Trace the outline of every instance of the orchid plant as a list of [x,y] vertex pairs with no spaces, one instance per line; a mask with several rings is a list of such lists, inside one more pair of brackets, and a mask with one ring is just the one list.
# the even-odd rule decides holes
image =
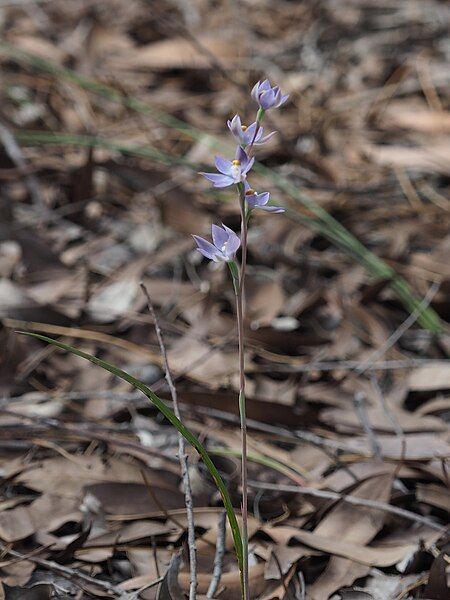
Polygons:
[[[200,173],[217,188],[235,186],[241,214],[241,232],[240,237],[227,226],[212,225],[212,243],[194,234],[198,251],[206,258],[217,263],[226,262],[230,270],[235,293],[239,351],[239,405],[242,453],[241,483],[242,487],[242,595],[245,600],[250,600],[249,577],[247,471],[247,433],[245,385],[244,336],[244,287],[247,257],[247,241],[248,227],[253,210],[258,209],[274,213],[284,212],[283,208],[269,204],[270,195],[268,191],[256,192],[248,182],[248,175],[255,161],[253,154],[254,147],[265,143],[272,138],[275,132],[264,135],[262,121],[267,110],[280,107],[288,99],[288,95],[283,95],[279,86],[272,86],[267,79],[253,86],[251,94],[258,107],[255,121],[248,126],[242,124],[240,116],[236,115],[227,124],[232,135],[238,143],[234,159],[230,160],[219,156],[215,156],[215,163],[218,173]],[[236,258],[236,253],[241,246],[241,259],[239,264]]]
[[[258,209],[275,213],[283,212],[284,209],[269,204],[269,192],[257,192],[250,185],[247,177],[254,163],[252,155],[254,147],[267,142],[275,133],[265,135],[261,124],[266,111],[281,106],[289,97],[282,94],[278,86],[272,87],[267,79],[256,84],[252,91],[252,97],[258,105],[256,120],[246,128],[237,114],[227,125],[238,144],[234,160],[217,157],[215,161],[218,173],[201,173],[218,188],[235,186],[239,203],[241,216],[241,233],[240,237],[227,226],[212,225],[212,243],[198,236],[194,236],[198,249],[203,256],[216,263],[227,263],[231,273],[235,293],[239,347],[239,363],[240,383],[239,402],[242,442],[242,527],[240,529],[228,489],[208,452],[196,435],[192,432],[161,398],[156,395],[146,384],[112,364],[71,346],[38,333],[24,332],[19,333],[35,338],[71,353],[100,367],[123,380],[144,394],[149,400],[193,447],[199,454],[214,480],[221,495],[230,526],[241,576],[242,596],[244,600],[250,600],[248,560],[247,473],[247,453],[244,354],[244,321],[243,306],[244,286],[247,255],[247,230],[253,210]],[[196,598],[196,578],[193,576],[190,589],[190,598]],[[239,265],[235,256],[241,247],[241,259]],[[195,574],[195,569],[191,565],[191,574]]]

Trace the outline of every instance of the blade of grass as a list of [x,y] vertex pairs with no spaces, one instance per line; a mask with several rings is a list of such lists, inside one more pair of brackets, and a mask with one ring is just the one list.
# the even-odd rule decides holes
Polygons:
[[[387,280],[399,298],[410,313],[420,310],[419,324],[434,333],[442,331],[440,319],[433,309],[421,307],[421,300],[416,298],[407,282],[381,259],[371,252],[326,211],[316,203],[303,194],[292,184],[276,173],[259,164],[254,168],[269,178],[282,190],[311,211],[317,218],[312,218],[289,208],[286,209],[286,215],[292,220],[303,224],[313,229],[328,239],[345,253],[364,266],[368,272],[377,277]],[[191,163],[182,157],[174,156],[149,146],[132,146],[93,136],[73,134],[32,131],[16,131],[15,136],[21,142],[28,145],[53,144],[60,144],[106,148],[126,155],[150,159],[166,165],[179,164],[197,172],[200,167]]]
[[242,541],[239,526],[237,520],[228,490],[217,469],[205,448],[198,439],[175,415],[166,404],[143,383],[117,367],[92,355],[79,350],[76,348],[40,334],[28,332],[18,331],[19,334],[35,338],[53,345],[82,358],[108,371],[142,392],[150,401],[191,445],[196,449],[215,482],[220,493],[228,518],[233,537],[236,554],[240,570],[242,570]]
[[[306,478],[309,474],[300,468],[295,468],[291,465],[285,464],[279,460],[260,453],[250,451],[247,456],[249,461],[262,465],[279,472],[300,485],[304,485]],[[217,447],[208,448],[209,454],[227,457],[230,456],[240,458],[242,457],[242,452],[237,449]]]
[[198,166],[191,163],[182,157],[169,154],[152,147],[148,146],[127,145],[122,143],[105,139],[98,136],[83,135],[67,133],[20,130],[16,130],[15,135],[17,140],[27,145],[70,145],[103,148],[122,153],[124,155],[150,159],[168,166],[176,164],[190,168],[194,171],[198,171]]
[[[313,212],[321,226],[321,233],[346,253],[357,260],[372,274],[388,281],[390,286],[410,313],[418,309],[421,301],[415,296],[407,282],[382,260],[370,251],[340,223],[312,199],[300,191],[287,179],[258,163],[254,169],[270,179],[277,187],[285,192],[296,202],[301,204]],[[62,78],[113,102],[119,103],[131,110],[150,115],[159,122],[194,140],[209,138],[214,147],[222,149],[227,148],[222,141],[204,132],[169,114],[156,110],[147,103],[126,95],[107,85],[86,78],[73,71],[19,49],[6,42],[0,42],[0,50],[17,62],[27,65],[58,78]],[[421,314],[418,321],[422,326],[435,334],[443,330],[439,317],[431,307],[427,307]],[[294,211],[288,211],[291,219],[296,213],[303,223],[317,228],[317,221],[313,219],[309,221]],[[174,162],[181,159],[174,157]]]
[[[201,167],[197,164],[194,164],[181,157],[174,156],[149,146],[140,146],[128,145],[95,136],[66,133],[33,131],[27,130],[17,130],[15,134],[16,139],[25,145],[31,146],[38,145],[68,145],[99,148],[104,148],[130,156],[145,158],[167,165],[178,164],[190,169],[197,174]],[[315,220],[303,214],[292,211],[292,219],[311,227],[314,227],[322,233],[323,229],[318,221],[315,226]],[[212,189],[211,193],[219,194],[220,193]]]

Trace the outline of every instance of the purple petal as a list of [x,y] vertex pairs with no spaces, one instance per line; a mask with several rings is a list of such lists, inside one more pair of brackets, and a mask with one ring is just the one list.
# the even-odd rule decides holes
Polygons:
[[260,95],[259,102],[263,109],[267,110],[271,108],[274,104],[275,98],[275,92],[271,89]]
[[215,165],[218,171],[223,174],[229,176],[231,171],[232,165],[231,161],[222,157],[216,155],[215,160]]
[[235,232],[225,225],[222,224],[222,226],[227,234],[228,234],[227,253],[229,256],[234,255],[240,246],[240,238]]
[[241,165],[241,173],[243,174],[247,173],[253,164],[255,158],[249,159],[249,157],[245,151],[242,147],[238,147],[236,154],[236,159],[240,161]]
[[240,161],[241,165],[245,165],[246,164],[248,160],[248,156],[244,149],[240,146],[238,146],[236,150],[235,159]]
[[258,207],[260,207],[264,206],[268,203],[270,195],[270,193],[268,192],[264,192],[262,193],[256,194],[256,203]]
[[239,139],[242,132],[241,125],[241,121],[240,116],[236,114],[231,121],[227,121],[227,122],[228,127],[235,138]]
[[216,248],[221,249],[223,245],[227,242],[229,236],[228,235],[226,231],[222,228],[214,224],[212,224],[212,236],[213,242],[216,247]]
[[258,94],[261,83],[259,80],[253,87],[251,92],[251,96],[258,104],[259,100]]
[[[248,127],[245,132],[246,137],[248,137],[250,143],[254,136],[257,125],[257,123],[255,122],[248,126]],[[257,135],[258,137],[259,133],[259,131]],[[260,130],[261,132],[261,127]]]
[[213,260],[217,253],[217,249],[209,242],[203,238],[196,235],[192,236],[197,244],[197,250],[207,258]]
[[265,79],[259,86],[259,92],[263,91],[267,91],[271,89],[270,81],[267,79]]
[[253,209],[258,207],[257,200],[257,195],[255,194],[248,194],[250,195],[246,195],[245,199],[249,207]]
[[275,99],[274,107],[277,108],[284,104],[289,97],[289,94],[283,95],[282,94],[280,89]]
[[289,94],[284,94],[286,95],[282,95],[280,101],[279,106],[280,106],[285,103],[288,99],[289,98]]
[[263,137],[257,136],[258,140],[259,141],[255,141],[256,146],[257,145],[261,145],[265,143],[271,139],[277,132],[275,131],[273,132],[272,132]]
[[234,184],[234,181],[232,177],[225,175],[214,173],[207,173],[201,172],[200,174],[210,181],[215,185],[213,186],[218,188],[227,187]]
[[256,133],[254,142],[256,145],[261,138],[263,134],[264,128],[260,126]]
[[257,208],[260,208],[262,210],[273,213],[281,213],[285,212],[285,209],[281,207],[273,206],[260,206]]
[[252,167],[256,158],[252,157],[245,166],[241,169],[241,173],[245,176]]

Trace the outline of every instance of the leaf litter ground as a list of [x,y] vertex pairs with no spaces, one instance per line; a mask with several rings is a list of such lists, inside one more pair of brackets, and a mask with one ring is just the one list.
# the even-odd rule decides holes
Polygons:
[[[174,2],[56,0],[5,4],[2,10],[2,81],[0,195],[1,441],[0,578],[5,599],[110,597],[179,600],[188,588],[186,513],[180,484],[177,435],[140,394],[97,367],[13,332],[19,328],[42,333],[117,364],[168,400],[156,336],[139,285],[143,280],[159,312],[184,419],[210,451],[238,508],[239,502],[238,377],[232,291],[225,271],[210,269],[193,250],[192,233],[204,234],[214,219],[236,228],[239,210],[226,196],[210,192],[191,168],[211,163],[211,133],[223,140],[224,122],[244,106],[249,115],[248,88],[265,74],[292,95],[290,106],[273,116],[278,135],[261,157],[264,166],[291,181],[409,283],[422,304],[408,313],[388,281],[311,225],[312,211],[293,205],[286,190],[277,192],[277,200],[295,210],[298,218],[255,219],[250,242],[246,312],[251,521],[250,580],[255,600],[448,598],[449,434],[449,247],[449,8],[443,2],[287,2]],[[223,542],[220,497],[196,453],[189,451],[199,562],[199,597],[205,597],[211,579],[216,545]],[[228,530],[218,599],[239,598],[239,577]],[[444,324],[438,336],[419,326],[421,312],[432,307]],[[179,121],[206,135],[180,134]],[[99,83],[123,99],[99,95]]]

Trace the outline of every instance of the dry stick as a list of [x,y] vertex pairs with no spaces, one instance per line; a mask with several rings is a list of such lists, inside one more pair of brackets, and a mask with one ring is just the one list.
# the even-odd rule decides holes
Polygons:
[[90,576],[80,571],[59,564],[53,561],[50,561],[26,554],[25,555],[10,548],[0,542],[0,550],[6,554],[18,559],[30,561],[50,571],[55,573],[77,585],[82,589],[84,589],[81,582],[102,589],[111,597],[117,597],[123,600],[131,600],[135,596],[107,582]]
[[184,525],[182,524],[172,515],[169,512],[158,499],[157,496],[152,489],[152,487],[148,477],[145,472],[146,471],[141,470],[141,474],[143,478],[148,491],[155,504],[164,516],[168,522],[172,522],[178,527],[182,530],[184,529]]
[[362,427],[368,438],[372,449],[373,454],[381,461],[382,459],[381,447],[377,439],[376,435],[371,426],[365,407],[366,396],[363,392],[357,391],[354,396],[353,401],[355,409]]
[[271,556],[273,559],[275,563],[279,573],[281,584],[283,588],[285,597],[289,600],[296,600],[294,599],[293,599],[291,591],[286,583],[282,568],[279,560],[277,556],[275,551],[273,549]]
[[307,373],[313,371],[353,371],[357,372],[361,368],[363,372],[370,371],[385,371],[407,369],[428,365],[441,365],[448,362],[444,359],[430,359],[422,358],[420,359],[411,359],[389,360],[378,362],[374,362],[368,365],[366,361],[347,360],[341,361],[327,361],[304,364],[293,365],[272,363],[266,366],[258,366],[258,369],[254,369],[254,372],[264,372],[269,371],[277,373]]
[[[21,414],[0,407],[0,414],[4,414],[35,423],[48,428],[54,429],[59,432],[65,432],[83,440],[87,439],[92,440],[102,441],[108,444],[112,444],[120,447],[129,448],[151,457],[155,457],[169,461],[173,460],[171,456],[166,455],[161,451],[156,450],[150,447],[115,436],[111,432],[107,433],[102,433],[95,427],[81,427],[81,423],[77,423],[75,427],[69,426],[71,424],[63,423],[55,418],[48,418]],[[29,440],[36,445],[36,440]],[[0,442],[5,445],[8,440]],[[15,448],[18,442],[13,443]],[[27,447],[31,446],[28,443]]]
[[221,579],[223,567],[223,560],[225,552],[226,536],[226,512],[222,511],[219,516],[218,530],[218,534],[216,546],[216,552],[214,562],[213,576],[207,591],[206,597],[209,599],[214,597],[216,593]]
[[300,571],[298,574],[298,588],[296,584],[296,600],[305,600],[306,592],[306,587],[303,572]]
[[402,465],[405,461],[406,449],[406,438],[404,432],[398,419],[388,404],[380,386],[375,372],[371,372],[370,376],[371,382],[383,412],[387,420],[391,425],[395,433],[395,434],[401,445],[401,458],[394,472],[393,481],[396,481],[398,486],[403,492],[407,491],[403,482],[397,477]]
[[155,586],[161,584],[164,578],[163,576],[157,576],[159,577],[155,580],[149,583],[144,585],[135,592],[130,596],[129,600],[140,600],[141,598],[141,593]]
[[[439,283],[435,282],[430,287],[426,295],[417,307],[407,318],[391,335],[381,347],[373,352],[355,371],[358,376],[364,373],[390,349],[416,321],[431,302],[440,287]],[[354,405],[364,430],[369,439],[373,452],[378,459],[382,461],[381,447],[371,426],[364,405],[365,398],[361,392],[357,392],[354,397]],[[397,437],[403,437],[403,432],[399,423],[387,404],[384,398],[375,375],[375,371],[371,371],[371,377],[372,383],[384,413],[392,425]]]
[[440,283],[434,282],[423,299],[417,307],[397,329],[393,333],[379,349],[374,351],[360,366],[355,369],[355,372],[358,376],[362,374],[372,367],[372,365],[382,357],[406,332],[420,317],[423,312],[429,305],[440,287]]
[[[169,459],[170,457],[149,447],[118,438],[111,438],[111,428],[96,426],[81,427],[77,424],[78,428],[74,428],[54,418],[45,418],[26,415],[3,408],[0,401],[0,413],[35,422],[80,436],[95,436],[96,439],[131,448],[153,456],[163,457]],[[337,441],[321,437],[311,432],[296,430],[292,432],[280,426],[274,426],[249,418],[246,423],[255,430],[276,435],[290,442],[303,441],[322,448],[350,453],[355,455],[366,456],[347,445]],[[194,408],[197,413],[235,424],[239,423],[239,417],[220,410],[198,406]],[[141,400],[141,394],[123,394],[111,392],[111,394],[103,394],[102,396],[110,399],[133,400]],[[191,405],[181,404],[191,410]],[[86,397],[83,392],[82,398]],[[96,393],[90,391],[91,395]],[[109,433],[100,433],[105,431]]]
[[[359,367],[355,371],[358,376],[364,373],[392,347],[418,319],[424,310],[428,307],[435,295],[438,291],[440,286],[439,282],[434,282],[430,287],[425,296],[418,306],[392,334],[380,348],[372,353],[366,361]],[[381,449],[374,432],[371,427],[363,405],[364,399],[362,398],[358,399],[355,394],[354,403],[362,424],[371,443],[374,454],[381,460]],[[403,439],[403,431],[398,421],[385,400],[374,371],[371,371],[371,380],[383,411],[398,437]]]
[[30,173],[20,147],[17,143],[13,135],[7,127],[2,123],[0,123],[0,138],[7,154],[24,178],[25,183],[35,206],[42,211],[46,210],[44,201],[36,177]]
[[253,481],[249,481],[249,486],[258,489],[263,489],[281,492],[294,493],[330,500],[346,502],[355,506],[362,506],[393,514],[411,521],[416,522],[442,532],[447,531],[447,528],[426,517],[404,509],[385,503],[373,500],[342,494],[335,492],[300,486],[296,486],[275,484]]
[[371,372],[370,376],[371,382],[377,397],[379,401],[385,416],[391,425],[395,433],[398,438],[404,438],[404,432],[398,419],[392,411],[389,406],[384,395],[379,383],[375,372]]
[[[188,536],[189,555],[190,567],[190,581],[189,600],[195,600],[196,596],[197,582],[197,572],[196,549],[194,515],[192,494],[188,466],[188,458],[186,454],[186,445],[184,437],[180,433],[178,434],[179,446],[179,458],[182,476],[187,514]],[[171,373],[168,361],[167,353],[158,319],[151,301],[150,296],[145,285],[141,282],[140,286],[146,298],[148,310],[153,319],[156,333],[164,366],[165,374],[172,400],[174,412],[176,416],[180,421],[182,420],[179,408],[176,388]]]
[[[116,392],[109,390],[88,390],[84,391],[60,392],[35,392],[38,396],[41,401],[54,399],[80,401],[88,399],[92,397],[99,398],[105,398],[113,400],[129,400],[142,399],[142,394],[139,392]],[[279,372],[287,372],[291,373],[300,372],[308,372],[312,370],[322,371],[345,370],[349,370],[353,371],[359,367],[366,364],[358,361],[331,361],[327,362],[320,362],[309,365],[301,365],[292,367],[285,365],[287,368],[280,371],[280,367],[272,364],[269,369]],[[411,360],[401,360],[385,361],[381,363],[376,363],[369,367],[366,367],[365,371],[370,371],[404,369],[427,365],[444,366],[448,364],[448,361],[435,359],[413,359]],[[0,399],[0,405],[33,400],[31,394],[35,393],[31,392],[22,395],[14,396],[5,396]],[[198,364],[205,359],[206,353],[194,362],[191,362],[186,369],[181,372],[175,377],[175,381],[183,376]],[[208,355],[215,350],[217,350],[223,346],[222,344],[215,344],[208,349]],[[159,379],[151,387],[153,392],[159,389]]]

